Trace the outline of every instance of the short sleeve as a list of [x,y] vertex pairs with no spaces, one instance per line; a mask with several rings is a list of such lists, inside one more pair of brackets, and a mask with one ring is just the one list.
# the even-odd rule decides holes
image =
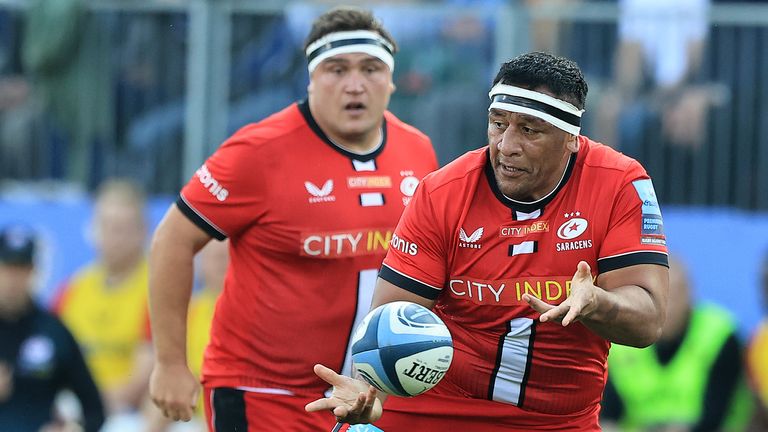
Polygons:
[[237,233],[258,220],[265,208],[264,158],[258,158],[257,146],[246,141],[237,139],[233,137],[222,145],[195,173],[182,190],[177,201],[177,206],[188,218],[214,238],[221,240]]
[[445,229],[441,225],[442,218],[437,218],[427,186],[422,182],[417,189],[411,201],[406,207],[395,230],[379,276],[383,279],[399,287],[431,300],[437,299],[444,285],[446,270]]
[[601,247],[598,262],[598,271],[602,273],[621,268],[639,264],[656,264],[668,266],[668,258],[662,216],[651,179],[645,176],[626,182],[620,189],[613,206],[608,225],[608,230]]

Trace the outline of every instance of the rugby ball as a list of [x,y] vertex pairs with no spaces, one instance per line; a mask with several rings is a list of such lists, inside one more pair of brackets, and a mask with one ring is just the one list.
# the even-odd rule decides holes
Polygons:
[[367,382],[379,390],[392,395],[407,397],[419,395],[432,388],[443,378],[451,363],[453,355],[452,339],[449,330],[440,318],[428,309],[416,303],[401,301],[382,305],[374,309],[367,314],[353,333],[351,349],[353,364],[358,374]]

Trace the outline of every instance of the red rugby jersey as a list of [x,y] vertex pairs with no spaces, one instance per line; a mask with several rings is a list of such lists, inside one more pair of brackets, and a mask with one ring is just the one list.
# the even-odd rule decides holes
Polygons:
[[422,177],[438,167],[429,138],[386,112],[383,142],[375,151],[361,156],[338,147],[319,129],[306,103],[294,104],[260,122],[245,127],[228,139],[202,166],[183,189],[176,204],[186,216],[217,239],[231,238],[231,262],[215,312],[210,341],[204,356],[203,381],[210,386],[244,387],[256,391],[320,395],[328,386],[316,377],[311,367],[318,362],[340,371],[349,369],[348,339],[353,326],[369,309],[375,278],[400,215]]
[[[537,322],[538,314],[521,299],[526,291],[554,305],[563,302],[570,290],[570,282],[581,259],[589,263],[595,275],[619,268],[644,263],[668,265],[662,219],[651,181],[639,163],[601,144],[580,136],[580,151],[571,157],[565,175],[554,193],[534,204],[514,202],[503,195],[496,185],[487,148],[470,152],[424,179],[398,225],[380,275],[387,281],[430,299],[437,299],[436,311],[451,329],[456,352],[451,368],[437,388],[477,400],[504,402],[531,413],[539,413],[551,423],[551,416],[596,415],[604,384],[609,343],[577,322],[565,328],[558,324]],[[419,410],[419,397],[396,406],[398,410]]]

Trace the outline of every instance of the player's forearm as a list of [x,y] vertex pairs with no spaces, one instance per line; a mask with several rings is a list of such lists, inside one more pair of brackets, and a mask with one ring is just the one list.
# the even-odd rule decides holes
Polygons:
[[645,347],[655,342],[660,337],[664,319],[664,312],[660,304],[649,291],[642,287],[633,285],[618,287],[609,291],[603,290],[599,293],[598,307],[583,323],[594,332],[613,343],[638,347]]
[[156,361],[168,364],[186,362],[186,343],[187,311],[190,300],[193,280],[193,261],[195,253],[200,249],[197,244],[182,233],[174,220],[176,216],[172,209],[155,232],[150,253],[149,300],[152,336]]

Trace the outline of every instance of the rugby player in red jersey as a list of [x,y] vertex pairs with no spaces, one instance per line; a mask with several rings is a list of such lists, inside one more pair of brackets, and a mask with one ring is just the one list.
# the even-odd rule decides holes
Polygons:
[[316,19],[307,39],[306,50],[310,75],[308,98],[234,134],[197,170],[155,232],[150,259],[150,312],[156,360],[150,387],[151,397],[167,417],[189,421],[200,384],[187,368],[185,340],[194,255],[212,238],[230,238],[230,264],[213,319],[210,342],[204,354],[202,377],[206,415],[211,431],[276,430],[313,431],[335,422],[326,414],[305,412],[304,405],[328,392],[329,386],[311,371],[318,361],[341,373],[350,373],[349,334],[369,308],[377,274],[399,217],[423,176],[437,168],[435,153],[427,136],[385,111],[394,88],[392,76],[396,46],[390,35],[369,12],[352,8],[336,8]]
[[611,342],[644,347],[659,338],[667,305],[668,265],[662,217],[650,178],[638,162],[580,134],[580,124],[588,87],[575,62],[543,53],[528,53],[503,64],[489,93],[488,146],[466,154],[424,179],[396,228],[393,242],[379,274],[372,307],[401,299],[432,307],[450,329],[454,343],[454,358],[448,373],[433,390],[412,399],[389,397],[382,412],[382,397],[370,386],[317,365],[314,372],[335,387],[332,396],[307,405],[309,411],[332,410],[336,418],[349,423],[372,422],[384,430],[534,431],[599,431],[598,419],[599,405],[606,378],[606,361]]

